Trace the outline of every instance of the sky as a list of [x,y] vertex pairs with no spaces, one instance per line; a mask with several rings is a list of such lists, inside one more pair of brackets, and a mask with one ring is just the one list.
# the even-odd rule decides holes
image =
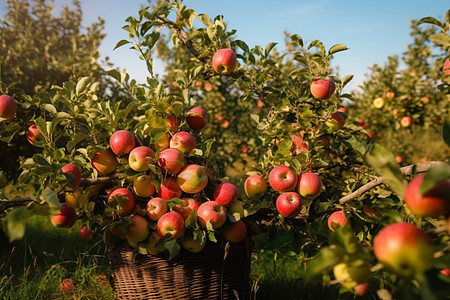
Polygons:
[[[284,31],[298,34],[303,38],[305,45],[318,38],[328,48],[337,43],[344,43],[350,49],[336,54],[331,66],[339,71],[339,76],[355,75],[347,90],[355,89],[365,80],[371,66],[375,63],[383,65],[391,55],[401,55],[412,40],[410,33],[410,19],[418,19],[429,16],[442,20],[445,13],[450,7],[450,2],[446,0],[366,0],[360,1],[340,0],[316,0],[312,1],[294,0],[184,0],[183,4],[199,13],[206,13],[212,18],[218,15],[223,15],[229,29],[237,29],[236,38],[244,41],[251,47],[258,45],[264,46],[271,42],[277,42],[284,47]],[[113,64],[121,69],[126,68],[131,77],[140,82],[145,82],[148,75],[145,64],[139,60],[136,53],[125,46],[112,51],[118,41],[128,38],[128,33],[121,28],[126,24],[125,19],[129,16],[137,17],[140,6],[148,5],[147,0],[80,0],[84,16],[84,25],[94,23],[100,15],[105,21],[105,30],[106,36],[99,48],[103,56],[108,56]],[[63,5],[71,5],[72,0],[54,0],[54,7],[59,8]],[[4,16],[6,12],[5,1],[0,1],[0,16]]]

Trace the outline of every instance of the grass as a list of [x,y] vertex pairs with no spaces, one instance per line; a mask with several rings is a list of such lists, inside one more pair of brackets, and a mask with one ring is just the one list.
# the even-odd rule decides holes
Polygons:
[[[78,236],[77,229],[62,229],[54,228],[46,218],[36,216],[31,219],[28,225],[26,237],[21,241],[10,244],[0,239],[0,300],[21,299],[99,299],[110,300],[114,299],[114,294],[109,282],[110,272],[106,249],[101,240],[82,241]],[[276,242],[270,242],[266,235],[260,235],[255,240],[255,248],[252,259],[252,267],[251,278],[253,282],[251,299],[335,299],[339,297],[337,288],[326,288],[319,282],[306,286],[303,282],[303,267],[298,257],[299,243],[295,242],[291,235],[287,234],[277,238]],[[59,286],[64,278],[72,278],[75,287],[73,291],[65,293],[59,290]]]

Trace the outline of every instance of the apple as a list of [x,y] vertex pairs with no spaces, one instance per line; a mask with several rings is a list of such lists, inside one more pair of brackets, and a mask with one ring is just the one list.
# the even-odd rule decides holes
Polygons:
[[44,142],[45,140],[45,138],[44,137],[35,124],[34,124],[30,126],[29,127],[27,131],[27,139],[30,144],[35,146],[36,145],[40,142]]
[[245,216],[245,212],[243,204],[243,202],[239,200],[235,200],[232,202],[226,207],[228,215],[232,215],[239,214],[240,218],[242,218]]
[[374,107],[379,109],[383,107],[384,105],[384,99],[380,97],[376,98],[375,98],[373,102],[373,105]]
[[168,208],[167,201],[162,198],[158,197],[156,197],[151,199],[147,202],[146,209],[146,213],[149,219],[153,221],[157,221],[160,217],[168,211]]
[[79,232],[79,234],[80,238],[84,240],[88,240],[92,238],[93,236],[93,232],[89,229],[85,227],[82,227]]
[[132,223],[128,226],[127,230],[126,235],[127,240],[136,242],[140,242],[146,239],[149,235],[150,234],[149,223],[145,218],[140,215],[132,215],[134,216],[130,217]]
[[192,253],[199,253],[205,247],[206,243],[206,238],[203,238],[201,242],[200,242],[193,238],[184,236],[181,240],[181,245],[187,250]]
[[395,159],[397,163],[402,163],[403,161],[403,160],[402,156],[395,156]]
[[346,107],[342,107],[344,106],[340,107],[339,107],[337,111],[344,113],[347,113],[347,111]]
[[319,77],[315,77],[311,83],[310,86],[310,90],[312,95],[316,98],[321,100],[325,100],[330,98],[333,94],[335,91],[336,86],[334,81],[332,77],[327,77],[325,80]]
[[178,182],[179,186],[183,192],[190,194],[198,193],[205,188],[208,182],[208,177],[206,169],[202,166],[195,164],[190,164],[183,168],[180,172],[177,177]]
[[275,166],[270,172],[269,175],[269,183],[272,188],[276,191],[281,192],[285,192],[294,190],[297,185],[298,179],[298,175],[294,172],[286,165]]
[[331,214],[328,219],[328,226],[331,231],[335,231],[340,227],[342,227],[349,223],[349,221],[345,215],[343,211],[339,210],[341,211],[336,211]]
[[302,201],[301,197],[298,193],[294,192],[285,192],[278,196],[276,200],[276,207],[278,212],[283,216],[287,218],[292,218],[297,216],[300,212],[302,208]]
[[77,218],[75,209],[71,207],[67,204],[63,203],[61,207],[60,211],[58,214],[51,217],[51,221],[52,225],[56,227],[71,228],[75,223]]
[[170,147],[170,138],[169,134],[165,133],[154,143],[154,146],[155,150],[160,151],[166,149]]
[[182,215],[177,212],[168,212],[160,217],[157,222],[157,231],[160,236],[164,237],[167,241],[177,239],[183,236],[185,229],[185,221]]
[[392,111],[392,113],[395,117],[398,113],[398,109],[394,108]]
[[155,192],[156,191],[152,176],[150,175],[141,175],[137,177],[134,177],[132,181],[133,183],[133,189],[135,194],[140,197],[144,198],[148,198],[152,196]]
[[376,235],[373,241],[373,250],[375,255],[379,262],[383,264],[388,270],[402,277],[409,277],[423,272],[431,266],[433,258],[433,247],[430,239],[424,231],[418,228],[413,224],[402,222],[392,224],[385,227]]
[[225,207],[221,204],[215,201],[208,201],[201,204],[198,209],[197,212],[198,221],[202,227],[206,227],[208,222],[210,222],[213,228],[216,229],[220,227],[225,223],[227,215],[227,211]]
[[118,163],[117,159],[113,152],[109,149],[105,149],[107,150],[100,151],[96,151],[91,161],[93,167],[102,175],[107,175],[115,171],[117,167]]
[[167,117],[166,124],[171,132],[177,132],[179,127],[180,121],[178,118],[172,115],[170,115]]
[[360,284],[367,283],[371,279],[371,275],[370,267],[368,263],[363,263],[359,265],[355,266],[344,263],[337,263],[333,268],[333,273],[336,279],[339,280],[342,285],[347,288],[355,288]]
[[70,174],[74,176],[73,177],[67,184],[69,186],[73,188],[77,188],[80,184],[81,180],[81,176],[82,176],[80,168],[79,169],[78,165],[72,163],[68,163],[70,164],[67,164],[61,168],[62,173]]
[[108,203],[109,203],[113,201],[117,201],[117,213],[121,214],[122,215],[128,215],[132,211],[134,207],[135,201],[134,197],[131,191],[125,188],[117,188],[109,194],[108,199]]
[[448,59],[444,62],[443,69],[445,75],[450,75],[450,60]]
[[444,269],[440,270],[440,273],[445,276],[450,277],[450,269],[448,268],[446,269]]
[[342,113],[338,112],[336,112],[332,114],[330,119],[325,122],[326,126],[328,127],[330,132],[334,132],[342,128],[345,124],[345,119]]
[[369,292],[370,286],[370,282],[364,282],[366,283],[361,283],[355,286],[354,289],[357,294],[361,296],[365,295]]
[[297,192],[303,197],[311,199],[311,200],[317,198],[320,194],[322,190],[322,182],[318,174],[309,172],[308,172],[301,174],[298,179]]
[[215,201],[225,206],[228,206],[233,201],[238,199],[239,193],[237,186],[230,182],[224,182],[216,186],[213,196],[214,201]]
[[75,288],[75,286],[73,280],[70,278],[66,278],[64,279],[63,279],[59,286],[59,290],[64,293],[68,293],[74,290]]
[[168,177],[161,183],[159,193],[158,191],[158,196],[164,199],[165,200],[169,200],[175,198],[180,198],[182,194],[182,191],[175,177]]
[[18,109],[18,104],[11,96],[7,95],[0,95],[0,117],[2,118],[9,119],[13,117],[17,111]]
[[122,156],[122,155],[130,153],[130,151],[134,148],[136,144],[134,135],[130,132],[126,130],[121,130],[114,132],[111,136],[109,142],[111,150],[118,156]]
[[424,104],[428,104],[430,101],[431,100],[430,97],[426,96],[425,95],[422,99],[422,101]]
[[395,97],[395,93],[392,91],[388,91],[385,93],[385,97],[390,100],[394,99]]
[[237,58],[235,52],[231,49],[225,48],[219,50],[215,52],[212,58],[212,66],[216,73],[223,75],[227,75],[233,72],[235,69],[237,65]]
[[268,186],[266,180],[260,175],[255,174],[250,176],[245,180],[244,187],[244,189],[247,196],[251,199],[257,199],[267,192],[268,188]]
[[188,132],[184,131],[178,131],[180,132],[175,133],[170,140],[170,148],[175,148],[181,151],[183,154],[188,155],[197,145],[196,141],[194,136]]
[[129,160],[129,165],[133,170],[138,172],[142,172],[146,171],[150,169],[149,164],[152,160],[150,159],[155,157],[155,152],[150,148],[146,146],[140,146],[135,148],[129,153],[128,162]]
[[234,243],[237,243],[243,240],[246,236],[247,231],[245,223],[241,220],[236,221],[238,222],[230,222],[223,226],[223,236],[226,241]]
[[147,246],[146,247],[147,250],[149,254],[153,255],[157,255],[159,252],[160,251],[156,248],[156,244],[163,238],[157,233],[159,232],[155,231],[150,234]]
[[80,197],[81,193],[79,189],[75,189],[74,191],[66,192],[65,193],[65,201],[70,207],[75,208],[79,208],[80,206]]
[[189,127],[194,130],[202,130],[208,123],[209,122],[206,110],[204,108],[200,107],[195,107],[188,111],[186,118],[186,121]]
[[432,188],[421,195],[420,191],[420,187],[424,179],[425,175],[419,175],[412,180],[411,180],[407,186],[404,197],[404,201],[408,207],[415,215],[423,217],[446,215],[450,210],[450,179],[444,180],[437,184]]
[[402,118],[400,122],[402,127],[407,127],[411,126],[412,122],[412,118],[410,116],[406,116]]
[[301,152],[305,152],[308,151],[308,147],[307,144],[304,143],[303,136],[305,132],[303,131],[299,133],[301,134],[299,135],[290,135],[290,137],[295,148],[294,153],[294,155],[297,155],[301,153]]
[[172,209],[177,212],[181,214],[184,218],[186,220],[191,213],[191,212],[198,209],[200,205],[198,201],[193,198],[186,197],[181,199],[182,203],[180,204],[175,205]]
[[184,167],[186,163],[183,153],[179,150],[175,148],[167,148],[160,152],[158,156],[157,164],[165,171],[169,174],[178,174]]

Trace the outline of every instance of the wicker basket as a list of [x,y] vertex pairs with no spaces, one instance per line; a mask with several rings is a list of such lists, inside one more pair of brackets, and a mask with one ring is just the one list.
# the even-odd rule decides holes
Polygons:
[[229,248],[225,251],[215,244],[209,244],[199,253],[194,254],[182,249],[174,259],[168,260],[166,256],[138,255],[133,262],[132,251],[128,248],[116,248],[110,250],[109,255],[112,272],[112,281],[116,298],[121,299],[215,299],[248,299],[250,292],[249,284],[250,262],[250,252],[247,243],[229,244]]

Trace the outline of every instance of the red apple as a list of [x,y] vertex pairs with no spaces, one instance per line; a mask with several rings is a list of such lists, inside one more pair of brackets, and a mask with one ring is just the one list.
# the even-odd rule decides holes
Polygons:
[[313,199],[317,198],[320,194],[322,190],[322,182],[318,174],[309,172],[307,172],[300,175],[298,180],[297,191],[302,197],[306,198]]
[[150,148],[146,146],[141,146],[134,148],[129,154],[129,159],[128,157],[129,165],[133,170],[138,172],[142,172],[146,171],[150,169],[149,164],[155,156],[155,152]]
[[61,171],[64,173],[73,175],[73,178],[66,184],[69,186],[73,188],[77,188],[80,184],[81,180],[81,176],[82,176],[80,168],[79,169],[78,165],[71,163],[69,163],[62,167]]
[[297,184],[298,180],[298,175],[291,170],[290,170],[288,166],[284,165],[274,167],[269,174],[269,183],[271,187],[275,190],[279,192],[285,192],[294,190]]
[[209,201],[202,203],[199,207],[197,211],[198,220],[201,226],[206,227],[208,222],[210,222],[213,228],[216,229],[220,227],[225,223],[227,215],[227,211],[225,207],[219,203],[215,201]]
[[450,60],[448,59],[444,62],[443,69],[445,75],[450,75]]
[[44,137],[35,124],[34,124],[30,126],[29,127],[27,133],[27,139],[30,144],[35,146],[37,143],[46,141]]
[[166,124],[169,128],[170,132],[177,132],[179,127],[180,121],[178,118],[172,115],[169,115],[167,119]]
[[186,197],[181,199],[182,203],[180,204],[175,205],[172,209],[177,212],[181,214],[186,220],[191,213],[191,212],[198,209],[200,205],[198,201],[192,198],[191,198]]
[[134,215],[130,218],[132,222],[128,227],[127,229],[126,236],[127,240],[134,242],[140,242],[144,240],[149,236],[150,232],[150,230],[148,226],[149,222],[143,217],[139,215]]
[[295,148],[294,152],[294,155],[297,155],[301,153],[301,152],[305,152],[308,151],[308,147],[307,144],[304,143],[303,136],[305,132],[306,131],[302,131],[301,130],[300,135],[290,135],[290,137]]
[[166,238],[166,240],[172,240],[177,239],[183,236],[185,229],[185,221],[182,215],[177,212],[168,212],[160,217],[157,222],[157,231],[159,235]]
[[113,152],[109,149],[105,149],[107,150],[100,151],[96,151],[91,161],[94,168],[102,175],[107,175],[115,171],[117,167],[118,163],[117,159]]
[[358,295],[362,296],[367,294],[370,288],[370,282],[365,282],[367,283],[361,283],[357,285],[354,287],[355,291]]
[[160,152],[158,156],[158,160],[157,162],[160,167],[169,174],[178,174],[184,167],[186,163],[183,153],[179,150],[175,148],[167,148]]
[[121,214],[122,215],[128,215],[132,211],[134,207],[135,201],[134,197],[131,191],[125,188],[117,188],[110,193],[108,199],[108,203],[115,201],[117,202],[117,213]]
[[63,203],[60,210],[59,214],[56,215],[51,217],[51,223],[56,227],[71,228],[75,223],[77,218],[75,209],[71,207],[67,204]]
[[328,120],[324,123],[328,126],[330,132],[334,132],[342,128],[345,124],[345,119],[341,112],[336,112],[331,115],[331,119]]
[[419,190],[424,179],[425,175],[419,175],[412,180],[408,185],[405,192],[404,200],[410,210],[415,214],[422,217],[446,215],[450,210],[450,180],[444,180],[439,183],[422,195]]
[[434,252],[432,244],[430,239],[424,231],[411,224],[402,222],[389,225],[382,229],[375,237],[373,241],[373,247],[374,253],[379,262],[383,264],[387,269],[396,274],[403,277],[408,277],[420,274],[426,270],[431,266]]
[[245,181],[244,185],[244,189],[247,196],[251,199],[257,199],[267,192],[268,188],[267,182],[266,181],[262,176],[256,174],[249,176]]
[[412,118],[408,116],[406,116],[402,118],[400,122],[402,127],[407,127],[411,126],[412,122]]
[[225,182],[216,186],[213,197],[215,201],[225,206],[228,206],[232,201],[237,200],[239,193],[237,186],[230,182]]
[[400,156],[396,156],[395,159],[397,163],[402,163],[403,162],[403,158]]
[[236,221],[238,222],[230,222],[225,225],[223,229],[223,235],[225,240],[229,242],[236,243],[237,243],[243,240],[246,236],[246,227],[245,223],[241,220]]
[[13,117],[17,111],[18,109],[18,104],[11,96],[5,95],[0,95],[0,117],[2,118],[9,119]]
[[278,196],[278,197],[276,201],[276,207],[279,213],[283,216],[287,218],[292,218],[297,216],[300,212],[302,208],[302,201],[301,197],[298,193],[294,192],[285,192]]
[[333,78],[329,77],[328,76],[326,80],[324,80],[319,77],[315,77],[311,83],[310,85],[310,89],[311,93],[315,98],[323,100],[329,99],[335,91],[336,86],[334,81]]
[[235,52],[231,49],[226,48],[218,50],[213,56],[212,59],[212,66],[216,73],[223,75],[227,75],[234,71],[237,65],[237,58]]
[[168,208],[167,201],[162,198],[158,197],[156,197],[151,199],[147,202],[146,209],[146,213],[149,219],[155,221],[156,221],[164,214],[168,211]]
[[178,184],[177,179],[173,177],[168,177],[161,183],[159,193],[158,191],[158,196],[164,199],[165,200],[169,200],[175,198],[180,198],[182,194],[182,190]]
[[134,135],[130,132],[126,130],[119,130],[112,134],[109,141],[110,147],[113,152],[118,156],[119,156],[130,153],[130,151],[134,148],[136,144]]
[[349,221],[345,215],[343,211],[335,211],[329,216],[328,221],[328,226],[330,230],[334,231],[336,230],[340,227],[342,227],[349,223]]
[[59,286],[59,290],[64,293],[68,293],[74,290],[75,288],[75,286],[73,280],[70,278],[66,278],[64,279],[63,279]]
[[448,268],[446,269],[444,269],[440,270],[440,272],[442,275],[450,277],[450,269]]
[[190,164],[183,168],[180,172],[177,177],[178,182],[179,186],[183,192],[190,194],[198,193],[205,188],[208,182],[208,178],[206,169],[202,166],[195,164]]
[[93,234],[93,232],[89,229],[85,227],[82,227],[79,232],[79,234],[80,238],[84,240],[88,240],[92,238]]
[[206,110],[201,107],[195,107],[188,111],[186,118],[186,121],[189,127],[194,130],[201,130],[209,123],[208,118]]
[[197,146],[196,141],[194,136],[188,132],[184,131],[179,131],[173,135],[170,141],[170,148],[175,148],[179,150],[184,154],[187,155]]
[[156,191],[152,176],[150,175],[141,175],[133,178],[133,189],[136,195],[143,198],[148,198],[152,196],[155,192]]

